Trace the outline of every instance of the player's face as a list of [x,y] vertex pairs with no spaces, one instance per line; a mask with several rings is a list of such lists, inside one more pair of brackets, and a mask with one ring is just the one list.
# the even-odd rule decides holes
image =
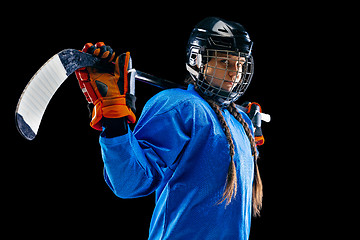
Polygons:
[[222,89],[230,92],[240,81],[242,73],[242,67],[245,62],[245,58],[224,53],[219,52],[215,52],[214,56],[212,58],[205,66],[205,79],[213,86],[222,88]]

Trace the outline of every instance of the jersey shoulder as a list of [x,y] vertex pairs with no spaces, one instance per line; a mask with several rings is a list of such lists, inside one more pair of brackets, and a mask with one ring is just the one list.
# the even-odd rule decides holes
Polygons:
[[186,105],[203,106],[201,105],[207,104],[205,100],[198,95],[195,91],[189,90],[185,90],[177,88],[169,89],[162,91],[154,96],[148,101],[144,107],[143,112],[147,112],[147,113],[151,112],[151,114],[161,114],[170,111],[174,109],[178,109],[182,108]]

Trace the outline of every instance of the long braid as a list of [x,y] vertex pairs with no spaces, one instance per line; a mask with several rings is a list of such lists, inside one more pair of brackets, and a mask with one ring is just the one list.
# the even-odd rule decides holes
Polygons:
[[[235,148],[230,130],[224,118],[219,105],[215,101],[201,93],[198,89],[196,82],[190,77],[184,81],[192,84],[195,86],[195,90],[205,99],[216,114],[219,121],[228,141],[231,161],[228,170],[226,180],[226,184],[224,192],[222,197],[217,204],[220,204],[226,200],[226,206],[230,203],[232,199],[236,197],[237,191],[237,177],[235,164],[234,162]],[[255,164],[254,169],[254,176],[252,196],[253,210],[253,216],[260,216],[260,210],[262,206],[262,197],[263,195],[262,184],[257,163],[258,154],[257,153],[256,143],[254,138],[248,125],[237,110],[235,103],[231,103],[228,109],[231,114],[241,123],[244,129],[251,144],[252,152],[254,159]]]
[[258,156],[256,144],[255,140],[248,125],[237,110],[235,103],[231,103],[228,109],[231,114],[241,123],[244,129],[251,144],[252,152],[252,153],[254,157],[254,174],[253,189],[252,194],[253,214],[254,216],[258,216],[260,215],[260,211],[262,207],[263,189],[263,187],[259,171],[257,162]]
[[220,204],[226,200],[226,205],[227,205],[231,202],[232,198],[235,198],[237,193],[237,177],[235,164],[234,162],[235,148],[230,130],[224,118],[220,108],[216,102],[212,100],[208,99],[206,99],[206,100],[215,112],[220,123],[223,129],[227,139],[229,146],[230,155],[231,161],[229,165],[229,166],[226,179],[226,186],[222,197],[218,203],[219,204]]
[[224,118],[220,108],[218,104],[213,100],[200,92],[196,83],[191,77],[185,80],[186,83],[190,83],[194,85],[196,91],[201,95],[203,99],[205,99],[216,114],[217,117],[226,136],[229,147],[230,156],[231,160],[229,166],[226,179],[226,184],[224,192],[222,197],[217,204],[220,204],[226,200],[226,206],[231,202],[232,198],[235,198],[237,191],[237,177],[235,164],[234,162],[235,148],[230,130]]

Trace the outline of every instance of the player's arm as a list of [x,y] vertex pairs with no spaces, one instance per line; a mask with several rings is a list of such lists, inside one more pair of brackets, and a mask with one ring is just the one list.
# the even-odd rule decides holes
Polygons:
[[76,74],[79,84],[89,103],[95,104],[92,114],[91,127],[97,130],[103,130],[100,138],[100,142],[104,167],[104,177],[106,182],[115,195],[122,198],[140,197],[151,193],[155,190],[162,176],[158,171],[159,167],[154,166],[148,159],[139,143],[130,130],[128,130],[128,123],[134,123],[136,119],[134,114],[135,110],[134,81],[131,58],[129,53],[123,54],[118,57],[114,63],[107,63],[113,54],[110,49],[101,43],[97,43],[96,45],[86,44],[83,51],[104,59],[104,64],[115,64],[115,69],[113,73],[102,72],[98,69],[92,68],[85,68],[77,70]]

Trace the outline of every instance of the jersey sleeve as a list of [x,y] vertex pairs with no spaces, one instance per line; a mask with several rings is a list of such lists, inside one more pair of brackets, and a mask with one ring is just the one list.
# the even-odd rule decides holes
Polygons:
[[160,184],[164,177],[170,174],[175,170],[177,163],[182,151],[190,139],[186,125],[184,117],[189,114],[184,114],[181,104],[171,109],[162,110],[157,107],[153,106],[147,110],[145,108],[134,130],[122,136],[111,138],[100,137],[100,142],[104,164],[104,176],[107,183],[116,195],[122,198],[131,198],[145,196],[155,191]]

